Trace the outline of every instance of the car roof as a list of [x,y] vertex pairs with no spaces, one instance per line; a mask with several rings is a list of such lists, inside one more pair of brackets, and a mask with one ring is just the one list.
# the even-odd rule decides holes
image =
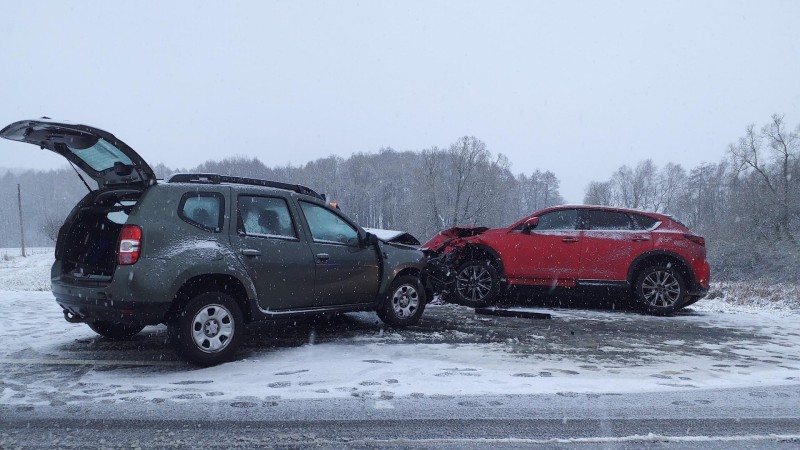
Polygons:
[[279,182],[268,180],[207,173],[197,173],[193,174],[174,174],[168,181],[168,183],[182,183],[212,185],[226,184],[244,186],[250,186],[277,189],[294,192],[324,202],[326,201],[325,196],[303,185]]
[[545,208],[535,214],[563,209],[573,209],[596,210],[630,213],[640,214],[662,218],[661,217],[669,218],[668,216],[655,212],[631,208],[615,207],[603,205],[567,204],[568,205],[561,205]]

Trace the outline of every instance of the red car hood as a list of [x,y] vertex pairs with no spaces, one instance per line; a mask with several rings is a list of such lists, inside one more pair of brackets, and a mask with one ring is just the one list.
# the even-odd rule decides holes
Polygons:
[[460,226],[447,229],[437,234],[422,246],[420,250],[437,252],[447,245],[453,240],[455,239],[478,235],[490,230],[488,227],[466,226]]

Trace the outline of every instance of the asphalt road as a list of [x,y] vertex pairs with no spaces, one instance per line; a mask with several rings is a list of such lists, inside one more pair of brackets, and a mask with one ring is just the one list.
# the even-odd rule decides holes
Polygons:
[[524,448],[535,446],[562,448],[797,448],[800,444],[800,391],[795,387],[614,395],[563,395],[421,398],[394,399],[390,402],[360,399],[272,401],[241,405],[222,402],[199,402],[190,404],[120,405],[91,404],[28,408],[0,406],[0,448],[83,448],[87,447],[130,448],[246,448],[269,447],[302,448],[428,448]]
[[[305,400],[274,397],[230,401],[213,399],[113,402],[67,390],[86,369],[115,371],[117,366],[137,361],[137,370],[164,373],[188,370],[163,343],[163,333],[155,331],[122,343],[96,338],[75,341],[52,360],[34,359],[27,352],[9,354],[0,365],[6,376],[0,388],[16,392],[14,404],[0,404],[0,448],[411,448],[679,448],[800,448],[800,384],[730,389],[705,389],[692,385],[691,377],[678,378],[675,374],[652,374],[665,382],[690,388],[654,393],[609,394],[565,392],[537,395],[352,397]],[[797,354],[741,355],[742,343],[770,341],[771,337],[751,328],[732,328],[645,316],[629,311],[604,311],[614,316],[600,320],[590,312],[571,310],[552,321],[476,315],[463,307],[430,306],[421,325],[400,331],[403,345],[418,343],[503,343],[506,349],[526,359],[545,354],[578,361],[590,355],[597,365],[646,365],[651,354],[669,352],[682,357],[713,358],[722,377],[730,370],[757,364],[794,365]],[[337,342],[375,333],[376,323],[346,314],[326,321],[264,324],[252,327],[239,356],[243,358],[271,349],[306,345],[311,333],[318,342]],[[33,382],[58,388],[45,398],[24,389]],[[576,371],[593,371],[592,366],[576,366]],[[685,343],[676,348],[675,339]]]

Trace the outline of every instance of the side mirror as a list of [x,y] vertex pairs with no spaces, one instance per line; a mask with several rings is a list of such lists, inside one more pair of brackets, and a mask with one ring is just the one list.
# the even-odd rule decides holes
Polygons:
[[533,229],[538,225],[538,221],[539,221],[538,217],[533,217],[525,221],[523,231],[525,234],[530,233],[532,229]]
[[362,246],[367,247],[377,244],[378,240],[377,236],[369,232],[364,232],[364,234],[359,234],[361,241]]

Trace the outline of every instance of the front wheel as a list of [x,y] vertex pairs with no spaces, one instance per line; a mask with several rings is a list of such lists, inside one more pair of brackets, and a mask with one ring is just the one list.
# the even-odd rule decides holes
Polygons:
[[656,315],[670,315],[683,306],[687,295],[683,276],[673,266],[658,266],[646,267],[638,276],[635,286],[635,296],[640,307],[645,313]]
[[453,291],[453,298],[455,302],[465,306],[478,308],[486,306],[494,302],[497,298],[500,291],[500,276],[497,270],[489,261],[481,260],[473,260],[466,262],[457,268],[456,273],[456,278]]
[[142,325],[133,325],[102,321],[96,321],[87,324],[94,332],[109,339],[118,340],[123,340],[128,339],[139,333],[146,326]]
[[169,325],[170,329],[170,334],[174,340],[177,352],[188,361],[201,366],[212,366],[229,360],[234,354],[244,334],[244,320],[240,308],[234,299],[226,294],[218,292],[207,292],[194,297],[184,308],[175,322]]
[[380,319],[385,323],[394,326],[408,326],[417,324],[422,316],[426,303],[426,293],[419,278],[411,275],[406,275],[398,277],[394,280],[390,287],[388,297],[381,308],[377,312]]

